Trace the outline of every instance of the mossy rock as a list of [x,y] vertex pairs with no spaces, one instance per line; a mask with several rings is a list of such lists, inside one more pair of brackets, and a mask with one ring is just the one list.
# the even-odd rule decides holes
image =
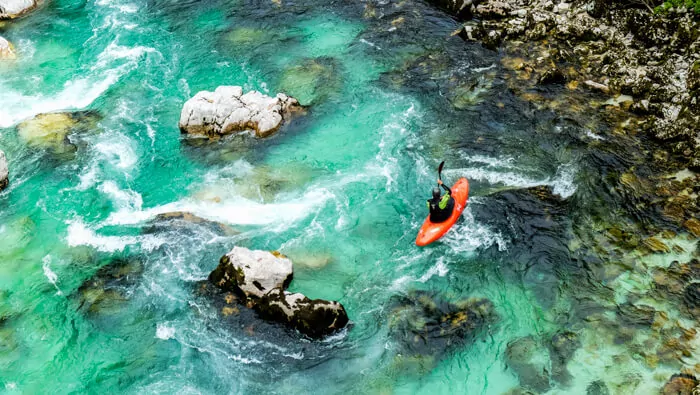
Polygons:
[[120,258],[114,259],[104,266],[99,269],[91,278],[86,281],[79,287],[77,295],[79,299],[79,309],[84,311],[90,316],[102,316],[115,314],[122,310],[128,299],[127,288],[134,285],[138,280],[143,272],[144,268],[141,259],[134,257],[124,259]]
[[40,114],[29,120],[20,123],[17,127],[19,137],[29,146],[36,149],[47,150],[56,154],[69,154],[74,152],[78,149],[70,139],[71,135],[93,131],[97,128],[97,124],[101,117],[95,111],[81,111],[77,112],[47,113]]
[[340,72],[340,65],[336,59],[328,57],[320,57],[322,58],[305,59],[299,64],[291,67],[285,70],[280,78],[278,85],[278,90],[296,98],[302,106],[316,105],[339,93],[342,83]]

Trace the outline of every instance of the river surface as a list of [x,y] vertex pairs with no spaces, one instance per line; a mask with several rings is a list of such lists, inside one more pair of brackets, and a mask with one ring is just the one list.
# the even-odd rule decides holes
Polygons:
[[[598,379],[613,393],[654,393],[681,365],[649,365],[627,341],[621,341],[582,313],[587,308],[612,315],[626,297],[598,275],[608,263],[607,244],[595,245],[596,221],[645,222],[608,183],[608,173],[631,164],[625,153],[631,146],[606,142],[607,118],[584,112],[573,118],[534,104],[512,93],[500,54],[451,35],[459,25],[440,11],[416,1],[346,2],[292,1],[52,0],[28,17],[2,25],[0,33],[16,45],[18,60],[0,63],[0,144],[11,165],[10,186],[0,197],[0,393],[293,393],[502,394],[521,385],[551,393],[583,393]],[[223,317],[214,301],[196,292],[223,254],[235,246],[284,252],[296,262],[290,290],[343,303],[352,322],[348,328],[321,341],[311,341],[287,329],[260,321],[242,306],[240,314]],[[239,135],[212,141],[183,137],[177,127],[182,104],[200,90],[212,90],[221,85],[238,85],[272,95],[284,91],[301,99],[309,111],[266,140]],[[481,297],[492,302],[495,319],[474,329],[468,339],[433,351],[428,360],[401,354],[403,340],[390,325],[395,298],[419,291],[450,302]],[[426,214],[425,204],[441,160],[447,161],[445,179],[451,182],[465,176],[472,182],[469,203],[462,219],[444,239],[424,249],[414,246],[415,235]],[[67,152],[31,147],[21,138],[16,125],[41,113],[78,110],[93,123],[68,137]],[[579,345],[566,359],[567,379],[556,379],[551,337],[565,330],[576,334]],[[507,344],[521,338],[534,339],[530,370],[506,361]],[[690,257],[694,242],[682,238],[673,253],[633,258],[651,267]],[[159,223],[160,214],[184,211],[211,222]],[[630,289],[645,285],[644,277],[627,273],[623,283]],[[593,93],[571,92],[552,87],[575,101],[593,100]],[[127,261],[127,276],[97,270]],[[530,382],[529,375],[549,377],[544,385]],[[686,358],[678,364],[691,366],[698,361]]]

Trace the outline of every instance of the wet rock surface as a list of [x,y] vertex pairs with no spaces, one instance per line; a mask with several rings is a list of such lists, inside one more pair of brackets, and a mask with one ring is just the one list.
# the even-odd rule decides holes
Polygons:
[[674,374],[663,387],[661,391],[661,395],[694,395],[700,388],[700,382],[693,375],[682,373],[680,374]]
[[[699,132],[700,111],[699,100],[700,62],[698,56],[700,45],[699,22],[692,12],[679,11],[673,14],[653,13],[646,9],[622,3],[594,2],[595,6],[583,3],[566,3],[556,4],[546,0],[506,2],[495,0],[487,0],[470,7],[471,12],[458,12],[441,4],[436,4],[456,16],[467,19],[473,15],[476,19],[466,23],[458,34],[467,41],[481,41],[488,49],[503,47],[506,53],[511,52],[511,44],[547,42],[547,46],[554,50],[551,57],[532,52],[530,60],[541,64],[533,70],[542,74],[539,84],[560,83],[568,79],[573,90],[584,87],[591,91],[616,96],[620,94],[629,95],[635,100],[627,107],[644,118],[640,125],[642,130],[662,142],[688,166],[700,167]],[[555,70],[577,63],[572,73],[560,73]],[[550,66],[543,67],[542,60],[546,60]]]
[[37,6],[37,2],[34,0],[0,0],[0,20],[5,19],[11,19],[16,18],[32,10]]
[[541,346],[533,336],[527,336],[510,342],[506,347],[505,356],[505,361],[508,368],[512,369],[519,378],[521,386],[527,389],[540,393],[548,391],[551,387],[546,361],[542,356]]
[[215,235],[230,236],[238,234],[236,230],[226,224],[210,220],[200,217],[188,212],[169,212],[158,214],[143,231],[144,234],[155,233],[162,230],[169,231],[175,228],[185,231],[187,227],[193,226],[206,229]]
[[398,346],[398,352],[405,363],[416,362],[422,372],[429,371],[445,353],[473,341],[497,319],[492,302],[486,299],[474,298],[452,303],[433,293],[424,291],[412,291],[404,296],[397,296],[390,302],[389,325],[390,334]]
[[76,296],[79,301],[79,310],[85,311],[88,316],[99,317],[113,314],[121,310],[129,298],[127,290],[137,282],[144,270],[143,262],[140,257],[116,258],[101,268],[78,288]]
[[[306,336],[317,339],[331,334],[345,327],[349,321],[346,311],[340,302],[317,299],[311,299],[300,293],[293,293],[285,291],[292,279],[293,272],[292,261],[280,253],[246,249],[241,247],[236,247],[222,258],[219,265],[209,276],[209,281],[222,291],[229,292],[225,297],[227,303],[231,304],[235,301],[245,302],[246,307],[255,310],[262,319],[285,324]],[[240,310],[237,306],[225,306],[222,310],[223,315],[239,314]]]
[[260,298],[268,292],[275,288],[286,289],[292,280],[293,273],[292,261],[279,254],[266,251],[252,250],[240,247],[235,247],[232,251],[222,257],[218,267],[209,275],[209,281],[224,290],[234,292],[246,298]]
[[16,56],[13,45],[3,37],[0,36],[0,60],[5,59],[12,59],[16,58]]
[[302,294],[286,292],[281,288],[275,288],[267,293],[256,303],[254,308],[262,318],[287,324],[308,336],[314,338],[321,338],[345,327],[349,321],[346,311],[340,303],[334,301],[312,300]]
[[5,153],[0,149],[0,191],[4,189],[8,186],[9,181],[8,177],[9,177],[8,163],[7,162]]
[[54,154],[63,156],[70,155],[77,151],[79,138],[81,134],[97,131],[99,118],[99,114],[93,111],[80,111],[78,112],[72,112],[50,113],[40,114],[31,119],[20,123],[17,127],[19,137],[31,148],[45,150]]
[[254,90],[244,94],[241,86],[220,86],[214,92],[202,91],[186,102],[182,110],[179,123],[180,130],[185,133],[212,137],[251,130],[259,137],[266,137],[277,131],[286,119],[290,119],[292,112],[302,111],[297,100],[282,93],[274,97],[270,97]]

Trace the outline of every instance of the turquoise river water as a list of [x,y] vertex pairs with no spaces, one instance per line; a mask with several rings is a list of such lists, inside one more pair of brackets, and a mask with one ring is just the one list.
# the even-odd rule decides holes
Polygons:
[[[524,101],[507,88],[499,54],[450,35],[459,24],[428,4],[412,1],[353,2],[210,0],[51,0],[26,17],[0,26],[0,33],[16,46],[17,60],[0,62],[0,148],[6,152],[11,169],[10,186],[0,196],[0,393],[289,393],[504,394],[521,384],[535,393],[583,393],[598,379],[614,393],[655,393],[679,366],[649,367],[633,350],[592,326],[578,311],[586,299],[624,302],[591,273],[608,262],[582,259],[587,239],[579,234],[592,217],[628,218],[624,198],[610,191],[602,174],[622,165],[625,145],[606,144],[604,119],[600,131],[583,126],[595,113],[574,120]],[[220,257],[235,245],[283,252],[296,262],[291,290],[344,303],[352,323],[345,331],[316,342],[280,326],[263,323],[248,311],[224,318],[213,301],[196,293],[199,285],[216,266]],[[209,141],[182,136],[177,125],[182,104],[195,93],[222,85],[239,85],[273,95],[283,91],[301,99],[309,111],[266,140],[237,136]],[[390,325],[395,298],[418,291],[452,302],[475,297],[490,299],[496,318],[447,346],[438,346],[426,359],[402,354],[402,338]],[[439,161],[447,160],[445,177],[453,182],[463,175],[471,181],[471,196],[462,221],[440,242],[422,249],[413,245]],[[549,338],[563,330],[576,332],[580,344],[567,361],[569,380],[546,379],[547,385],[527,384],[529,372],[506,360],[507,345],[515,339],[531,336],[540,345],[531,356],[531,366],[544,366],[545,375],[555,370]],[[39,113],[75,111],[95,121],[71,136],[69,153],[31,147],[20,136],[17,125]],[[116,260],[135,262],[135,272],[113,281],[98,274]],[[159,214],[183,211],[215,223],[161,223]],[[691,253],[638,257],[658,267]],[[539,200],[523,190],[543,185],[558,201]],[[645,282],[630,275],[623,280],[627,290]],[[682,239],[683,251],[694,251],[694,242]],[[678,363],[693,367],[693,357]]]

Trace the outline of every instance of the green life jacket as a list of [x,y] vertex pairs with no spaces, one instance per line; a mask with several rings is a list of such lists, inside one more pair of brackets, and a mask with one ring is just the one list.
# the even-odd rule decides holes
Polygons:
[[444,210],[447,206],[449,202],[451,197],[450,197],[449,193],[445,193],[442,198],[438,205],[440,209]]
[[[445,195],[443,195],[439,203],[438,202],[438,207],[443,210],[446,209],[451,197],[449,193],[445,193]],[[427,201],[427,207],[430,208],[430,201]]]

